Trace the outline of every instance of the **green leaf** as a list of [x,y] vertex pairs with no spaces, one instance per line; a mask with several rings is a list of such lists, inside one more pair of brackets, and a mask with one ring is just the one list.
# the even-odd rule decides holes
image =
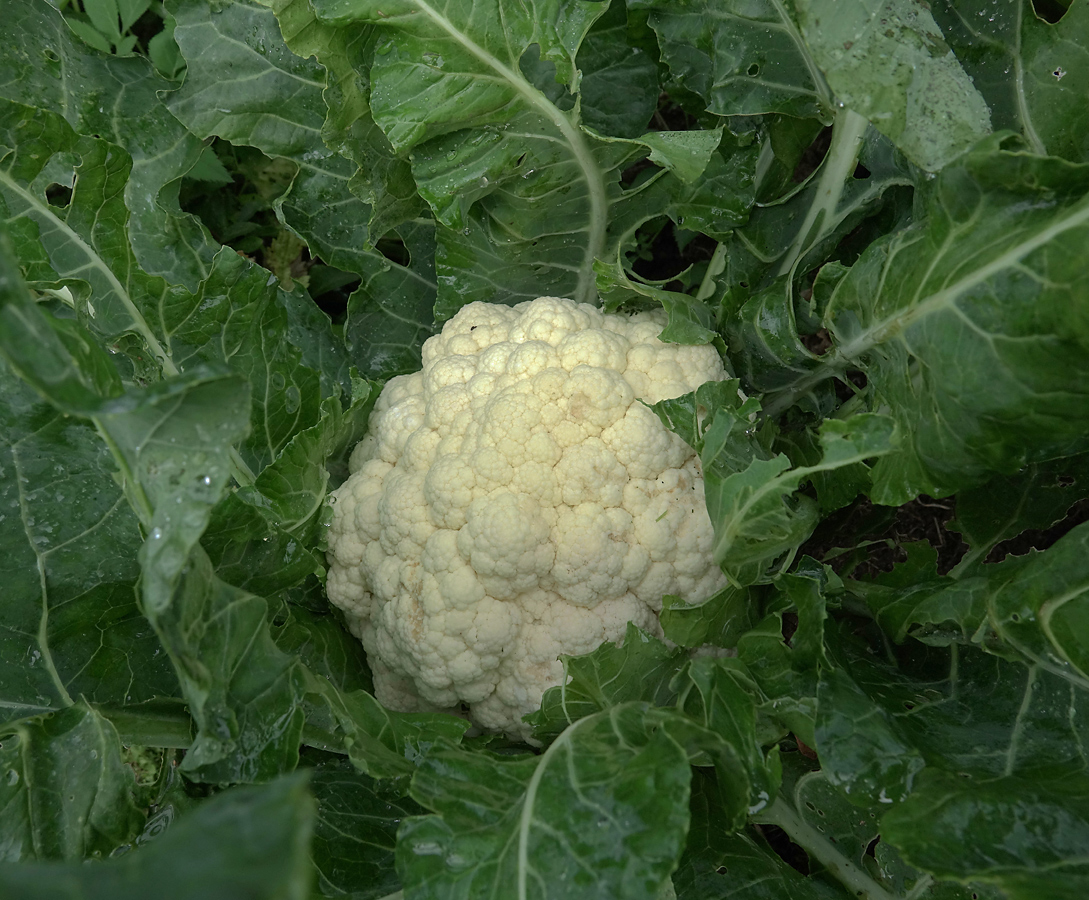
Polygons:
[[141,900],[152,894],[167,900],[185,900],[197,896],[211,900],[235,900],[243,894],[256,900],[308,900],[313,873],[306,854],[314,824],[314,805],[306,790],[304,777],[290,776],[264,788],[236,787],[207,801],[151,843],[128,852],[123,857],[96,864],[0,864],[0,885],[6,894],[29,900],[50,900],[59,896],[90,900]]
[[437,747],[422,760],[413,781],[412,797],[438,814],[409,821],[402,826],[397,847],[398,866],[407,891],[418,898],[507,894],[518,897],[596,897],[656,898],[681,852],[688,823],[689,770],[686,752],[662,728],[653,726],[644,704],[626,704],[580,720],[564,732],[541,757],[503,757],[484,751],[474,753]]
[[149,9],[151,4],[151,0],[116,0],[121,22],[122,30],[128,30],[134,25],[141,15]]
[[66,21],[69,28],[88,46],[103,53],[111,53],[111,44],[109,39],[90,24],[74,17],[68,17]]
[[802,496],[787,499],[798,486],[814,474],[846,467],[890,452],[897,436],[891,418],[874,414],[859,414],[845,420],[827,419],[822,426],[820,440],[823,453],[820,461],[812,466],[792,468],[784,453],[768,458],[751,457],[740,466],[732,458],[729,442],[738,440],[734,433],[746,428],[750,423],[733,414],[716,416],[705,435],[701,458],[704,468],[708,511],[715,529],[714,558],[729,571],[751,582],[754,565],[757,573],[783,553],[797,547],[808,536],[817,518],[812,500]]
[[835,348],[822,357],[822,368],[765,406],[776,411],[835,370],[863,366],[875,401],[893,410],[903,437],[899,449],[874,465],[872,500],[895,506],[924,491],[936,497],[985,481],[993,472],[1011,473],[1029,463],[1083,451],[1085,404],[1080,373],[1087,338],[1081,317],[1069,315],[1085,292],[1083,268],[1076,262],[1089,239],[1089,170],[1052,159],[1035,158],[994,138],[941,174],[933,192],[928,218],[872,246],[839,283],[824,313],[824,323],[835,338]]
[[[108,704],[140,703],[158,695],[175,696],[177,681],[137,606],[138,566],[130,549],[141,539],[138,526],[114,477],[115,465],[92,426],[74,421],[44,403],[0,359],[0,471],[6,474],[0,481],[0,538],[6,551],[2,565],[6,587],[5,626],[0,632],[0,703],[4,720],[70,704],[77,695]],[[18,277],[6,242],[0,233],[0,350],[47,377],[38,387],[59,391],[77,403],[96,398],[94,377],[81,381],[60,335],[65,328],[71,344],[85,340],[84,350],[98,350],[73,322],[57,323],[60,333],[35,309]]]
[[434,308],[438,292],[434,267],[435,251],[434,225],[430,223],[411,223],[399,229],[411,258],[406,265],[399,265],[376,254],[364,266],[362,283],[349,300],[345,339],[354,361],[367,377],[386,378],[421,370],[421,345],[434,331]]
[[981,487],[960,492],[956,500],[956,517],[951,526],[958,530],[970,547],[969,553],[956,565],[957,574],[973,570],[1000,542],[1015,537],[1027,529],[1047,529],[1062,519],[1075,501],[1089,493],[1089,456],[1082,455],[1031,465],[1011,476],[998,476]]
[[672,679],[684,666],[686,655],[681,649],[670,650],[666,645],[629,622],[623,643],[619,646],[607,642],[591,653],[580,657],[562,656],[565,674],[561,684],[544,692],[540,709],[525,719],[533,726],[535,739],[548,741],[582,718],[630,701],[646,701],[655,706],[670,706],[677,694],[671,686]]
[[780,857],[756,831],[745,830],[735,833],[722,819],[716,803],[717,787],[706,770],[696,769],[693,776],[692,818],[685,853],[673,878],[677,900],[724,900],[743,897],[747,900],[778,900],[787,896],[793,900],[845,900],[850,894],[827,881],[803,876]]
[[703,99],[709,111],[721,116],[752,115],[775,112],[799,117],[824,116],[833,107],[828,88],[785,4],[774,0],[743,3],[732,0],[715,0],[709,3],[677,3],[666,0],[633,0],[629,5],[632,9],[649,11],[649,22],[657,34],[664,59],[677,82]]
[[[304,294],[283,292],[271,283],[268,273],[228,248],[220,249],[195,293],[147,275],[137,267],[125,233],[129,217],[122,199],[131,164],[124,152],[105,141],[77,137],[59,117],[14,104],[1,104],[0,129],[17,148],[0,171],[0,202],[5,202],[21,260],[35,284],[70,283],[82,320],[106,346],[122,347],[124,335],[135,335],[144,346],[130,352],[136,364],[170,376],[210,361],[228,364],[258,387],[252,394],[254,431],[241,450],[246,465],[258,470],[276,457],[294,432],[318,422],[322,394],[333,393],[346,373],[343,352],[334,342],[329,322]],[[48,165],[68,165],[65,150],[74,150],[82,160],[76,171],[76,185],[67,208],[59,209],[46,202],[42,173]],[[286,331],[291,341],[271,340]]]
[[[325,145],[322,135],[327,110],[323,95],[327,78],[325,66],[294,54],[284,45],[274,12],[252,3],[234,3],[217,10],[198,0],[178,0],[172,8],[177,24],[175,35],[187,63],[186,84],[169,98],[170,110],[195,134],[205,139],[215,135],[235,143],[256,147],[269,156],[287,158],[299,167],[288,191],[275,201],[280,217],[328,263],[364,275],[385,259],[369,247],[379,235],[370,235],[371,207],[353,192],[351,181],[358,167]],[[306,44],[296,44],[300,51],[311,48]]]
[[198,137],[205,138],[214,134],[236,143],[252,145],[270,156],[296,157],[315,149],[325,150],[319,138],[325,111],[321,94],[325,84],[324,68],[312,60],[300,58],[285,48],[272,12],[253,3],[233,2],[216,9],[194,0],[176,0],[168,5],[176,23],[174,36],[187,63],[186,83],[167,98],[170,111]]
[[[731,350],[743,360],[738,369],[753,372],[754,379],[769,369],[760,357],[775,361],[785,347],[792,351],[783,361],[795,366],[794,357],[804,358],[808,355],[796,349],[797,329],[790,330],[791,321],[782,319],[785,311],[792,319],[797,302],[792,292],[794,276],[835,257],[836,246],[867,217],[880,210],[898,189],[914,184],[915,172],[893,145],[859,114],[845,109],[835,113],[829,148],[816,171],[800,188],[792,184],[786,196],[754,209],[747,223],[726,239],[728,252],[727,277],[733,308],[740,308],[739,321],[727,323]],[[771,292],[759,300],[751,295],[774,284],[774,278],[791,275],[785,295]],[[766,322],[758,319],[756,313],[770,309],[774,316]],[[859,163],[865,167],[868,177],[857,177]],[[765,390],[772,386],[753,380]],[[771,142],[774,149],[776,138],[773,130]]]
[[[195,218],[181,211],[178,201],[179,181],[201,156],[203,146],[168,110],[158,96],[175,88],[176,84],[157,76],[148,61],[138,56],[112,57],[89,50],[69,33],[83,24],[76,19],[65,19],[50,4],[29,0],[12,0],[4,5],[7,40],[0,49],[0,67],[9,74],[0,88],[0,97],[63,116],[78,134],[99,136],[121,147],[132,157],[131,177],[123,186],[124,203],[129,211],[129,236],[134,256],[144,271],[193,290],[204,276],[218,247]],[[89,29],[84,27],[77,33],[87,41]],[[52,150],[61,149],[54,135]],[[109,45],[97,48],[109,54]]]
[[1043,20],[1030,0],[1003,0],[999,3],[974,0],[967,2],[931,4],[931,11],[960,62],[989,104],[994,128],[1020,131],[1033,152],[1048,153],[1079,162],[1089,161],[1089,146],[1086,142],[1086,97],[1089,93],[1089,72],[1086,52],[1089,17],[1084,3],[1069,4],[1057,23]]
[[583,124],[595,133],[624,138],[635,138],[644,133],[655,110],[659,91],[656,61],[643,49],[629,44],[627,13],[624,5],[614,4],[591,28],[579,49],[576,60],[582,74],[579,89],[580,111]]
[[389,779],[396,785],[403,785],[415,769],[414,763],[434,741],[444,741],[451,746],[460,741],[469,724],[465,719],[442,713],[403,713],[385,710],[372,695],[360,690],[341,692],[328,680],[310,675],[308,679],[308,692],[324,701],[332,718],[331,726],[339,729],[350,760],[357,769],[374,778]]
[[765,754],[758,740],[753,685],[746,671],[733,660],[702,656],[691,659],[683,680],[675,683],[681,695],[678,706],[718,739],[719,745],[708,751],[715,763],[723,817],[733,822],[735,828],[743,825],[746,815],[754,815],[770,805],[778,791],[781,772],[776,748]]
[[381,789],[379,783],[355,770],[343,759],[331,758],[316,765],[310,772],[309,785],[317,804],[317,812],[311,856],[317,875],[317,886],[324,896],[349,896],[358,900],[385,897],[400,889],[400,881],[394,869],[394,852],[398,827],[409,817],[427,812],[407,797],[399,797]]
[[869,806],[899,802],[911,793],[915,777],[926,765],[922,755],[900,735],[891,716],[865,694],[842,669],[834,668],[821,674],[817,696],[816,745],[826,777],[855,804]]
[[882,830],[912,864],[939,876],[960,880],[975,879],[995,885],[1011,900],[1024,900],[1043,896],[1073,900],[1089,886],[1089,874],[1082,850],[1089,833],[1089,780],[1082,774],[1073,778],[1069,772],[1045,773],[1029,778],[1007,776],[984,782],[967,782],[951,772],[926,773],[917,793],[882,818]]
[[597,260],[594,267],[597,278],[597,287],[604,300],[606,311],[613,311],[634,297],[647,297],[660,303],[667,313],[668,318],[667,325],[658,336],[661,341],[686,344],[705,344],[717,339],[717,334],[713,329],[712,312],[706,304],[689,295],[665,290],[636,280],[632,280],[619,261],[612,265]]
[[707,644],[727,648],[735,646],[739,636],[752,627],[755,612],[753,600],[749,591],[728,585],[720,591],[700,603],[688,603],[684,598],[666,594],[659,618],[666,638],[684,647],[697,648]]
[[988,106],[946,43],[927,6],[917,0],[849,0],[845,3],[826,0],[800,0],[797,5],[799,20],[805,41],[840,102],[870,120],[878,129],[891,138],[910,160],[928,171],[937,171],[991,131]]
[[0,783],[0,809],[6,811],[0,820],[0,843],[4,862],[58,860],[79,861],[87,857],[103,857],[134,838],[143,826],[144,814],[136,805],[136,785],[131,771],[122,761],[120,740],[113,725],[91,708],[81,704],[55,712],[10,723],[0,731],[0,765],[7,774]]
[[115,44],[120,38],[119,24],[118,22],[119,14],[117,0],[84,0],[83,4],[87,15],[93,25],[102,33],[111,39]]

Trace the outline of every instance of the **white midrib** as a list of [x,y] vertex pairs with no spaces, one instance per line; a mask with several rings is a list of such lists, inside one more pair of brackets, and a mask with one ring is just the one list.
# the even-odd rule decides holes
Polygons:
[[950,305],[961,295],[984,282],[1001,271],[1010,267],[1032,252],[1064,232],[1089,221],[1089,202],[1083,201],[1084,205],[1066,217],[1057,221],[1028,240],[1011,248],[968,276],[933,294],[914,306],[886,318],[872,325],[856,338],[840,347],[835,353],[836,357],[845,362],[854,360],[908,327],[914,322]]
[[517,900],[527,900],[527,879],[529,864],[529,836],[532,823],[535,800],[542,778],[550,763],[552,755],[560,748],[564,747],[570,742],[572,734],[580,727],[587,722],[593,721],[593,717],[586,717],[566,729],[542,755],[527,786],[518,826],[517,885]]
[[1013,63],[1015,78],[1015,93],[1019,116],[1023,124],[1024,136],[1031,146],[1034,152],[1040,155],[1046,155],[1047,150],[1035,129],[1032,120],[1024,90],[1024,69],[1021,57],[1022,29],[1023,19],[1023,4],[1018,3],[1017,8],[1015,32],[1016,36],[1016,41],[1013,54]]
[[48,627],[50,609],[48,584],[45,568],[45,561],[34,542],[28,525],[29,513],[29,503],[23,486],[26,481],[20,461],[17,444],[11,446],[11,458],[15,472],[20,514],[29,545],[35,555],[39,578],[41,598],[41,613],[38,624],[37,641],[43,665],[51,680],[61,702],[66,706],[71,706],[74,702],[61,678],[54,662],[50,645]]
[[604,253],[607,219],[607,201],[603,176],[581,132],[566,116],[524,78],[455,27],[450,20],[424,0],[415,0],[415,4],[423,13],[471,54],[510,84],[524,100],[541,113],[558,129],[568,144],[587,186],[590,210],[587,245],[579,272],[579,281],[575,299],[580,302],[591,302],[594,298],[593,261]]
[[55,228],[62,232],[71,243],[79,247],[89,261],[91,267],[100,273],[114,291],[132,321],[134,329],[143,338],[149,349],[163,368],[164,375],[177,376],[179,371],[149,326],[124,287],[110,269],[101,259],[96,251],[92,248],[45,204],[15,181],[5,172],[0,172],[0,183],[21,197],[28,206],[50,222]]

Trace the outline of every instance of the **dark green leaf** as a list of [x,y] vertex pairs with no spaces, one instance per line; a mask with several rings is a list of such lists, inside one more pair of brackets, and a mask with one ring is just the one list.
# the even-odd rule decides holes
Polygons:
[[117,731],[109,721],[83,704],[11,723],[0,732],[0,766],[6,774],[0,783],[0,845],[4,862],[58,860],[79,861],[87,857],[104,857],[134,837],[143,826],[144,815],[135,803],[136,784],[131,770],[123,764]]
[[582,73],[579,92],[582,121],[590,129],[600,134],[635,139],[646,131],[658,100],[658,74],[655,60],[641,48],[630,46],[627,33],[627,14],[623,4],[614,4],[592,27],[577,54],[577,64]]
[[952,2],[931,3],[931,11],[960,62],[990,106],[993,126],[1020,131],[1035,152],[1048,153],[1079,162],[1089,161],[1089,147],[1086,143],[1086,98],[1089,94],[1089,72],[1086,68],[1089,27],[1089,14],[1084,3],[1061,4],[1065,12],[1058,22],[1044,21],[1032,0],[975,0]]
[[1083,774],[1076,777],[1064,772],[1029,778],[1006,776],[983,782],[968,782],[949,772],[925,773],[917,793],[882,818],[882,832],[899,848],[909,862],[940,877],[990,882],[1012,900],[1046,897],[1061,900],[1076,900],[1089,886],[1089,874],[1082,851],[1089,836],[1089,783]]
[[986,558],[996,545],[1029,529],[1047,529],[1062,519],[1075,501],[1089,495],[1089,457],[1084,455],[1032,465],[1012,476],[999,476],[978,488],[960,492],[956,500],[956,517],[951,526],[957,529],[971,548],[956,568],[957,574],[970,571]]
[[382,790],[376,781],[355,771],[347,761],[334,758],[320,763],[311,770],[309,784],[318,806],[311,855],[317,874],[318,886],[324,896],[344,896],[359,900],[385,897],[400,889],[400,881],[394,869],[394,851],[398,827],[407,817],[424,814],[425,810],[406,797],[398,797]]
[[[1087,408],[1080,373],[1087,338],[1082,317],[1069,315],[1085,292],[1085,269],[1077,262],[1089,238],[1089,169],[1004,148],[996,137],[943,172],[936,183],[928,219],[870,247],[837,287],[825,312],[825,322],[837,345],[822,357],[822,370],[798,384],[803,389],[838,368],[863,365],[876,400],[894,410],[903,436],[900,449],[874,465],[872,499],[894,506],[924,491],[936,497],[981,482],[995,472],[1011,473],[1028,463],[1081,451],[1087,431],[1083,424]],[[767,406],[781,409],[783,397]]]
[[666,595],[659,618],[665,635],[668,639],[684,647],[697,648],[708,644],[728,648],[736,645],[738,637],[752,627],[755,612],[753,599],[749,591],[728,585],[716,594],[700,603],[690,604],[683,598],[672,595]]
[[656,898],[680,854],[688,822],[689,770],[686,752],[661,727],[654,727],[644,704],[626,704],[583,719],[563,732],[541,757],[500,757],[485,751],[474,753],[453,749],[435,749],[422,760],[413,781],[412,797],[438,814],[409,821],[401,828],[397,849],[398,869],[409,893],[419,897],[466,897],[508,895],[520,897]]
[[168,900],[236,900],[243,896],[257,900],[308,900],[313,873],[306,854],[314,823],[314,806],[302,778],[294,775],[263,788],[237,787],[208,801],[148,845],[133,850],[120,859],[93,864],[0,864],[0,886],[6,895],[24,900],[53,900],[61,896],[78,900],[144,900],[151,895]]
[[774,112],[804,117],[825,115],[833,104],[828,89],[785,4],[771,0],[743,3],[732,0],[716,0],[710,3],[677,3],[666,0],[631,0],[630,8],[650,11],[649,22],[657,33],[663,56],[675,80],[705,101],[708,110],[721,116],[750,115]]
[[717,789],[706,770],[695,770],[692,787],[692,818],[685,853],[673,878],[677,900],[780,900],[788,897],[792,900],[846,900],[849,894],[824,880],[805,877],[781,858],[756,832],[747,830],[735,833],[722,820],[715,801]]

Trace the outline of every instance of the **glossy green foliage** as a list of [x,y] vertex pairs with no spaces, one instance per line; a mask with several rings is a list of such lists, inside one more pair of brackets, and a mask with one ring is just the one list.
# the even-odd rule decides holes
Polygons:
[[[1089,38],[1087,1],[752,0],[216,0],[7,0],[0,78],[0,896],[23,898],[643,898],[650,900],[1028,900],[1085,896],[1089,812],[1089,546],[1089,367]],[[727,377],[651,408],[698,455],[710,528],[706,551],[725,576],[708,594],[663,596],[657,621],[583,657],[540,663],[548,682],[525,743],[471,729],[460,710],[388,709],[373,694],[370,659],[323,593],[329,493],[342,482],[385,380],[419,370],[423,343],[467,302],[515,304],[551,293],[622,312],[663,309],[662,338],[684,366],[689,344],[721,353]]]

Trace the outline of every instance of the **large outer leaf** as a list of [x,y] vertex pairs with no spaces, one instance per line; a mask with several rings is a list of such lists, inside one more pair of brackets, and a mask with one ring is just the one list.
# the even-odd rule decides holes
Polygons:
[[1053,24],[1038,18],[1032,0],[945,0],[931,4],[931,11],[962,65],[989,104],[994,127],[1020,131],[1033,149],[1081,162],[1089,161],[1089,4],[1075,0],[1059,21]]
[[986,103],[945,42],[925,3],[914,0],[797,0],[800,23],[807,44],[840,102],[866,117],[893,140],[912,161],[930,171],[938,170],[990,131],[990,116]]
[[669,684],[685,664],[685,653],[678,648],[671,650],[663,643],[629,622],[622,646],[607,642],[591,653],[580,657],[563,657],[565,676],[561,684],[545,691],[539,710],[528,717],[536,739],[550,739],[580,719],[625,702],[645,701],[657,706],[669,706],[677,694]]
[[1083,750],[1089,731],[1089,692],[1038,664],[1026,666],[955,645],[944,651],[929,651],[914,643],[899,654],[900,668],[882,661],[841,627],[833,641],[838,668],[822,676],[816,748],[828,777],[852,802],[878,810],[888,808],[880,823],[881,838],[891,841],[911,864],[942,878],[971,879],[999,886],[1008,896],[1077,896],[1086,876],[1080,837],[1089,827],[1085,798],[1088,781]]
[[[450,233],[441,234],[439,266],[456,278],[465,256],[489,247],[519,271],[534,266],[544,287],[585,300],[593,297],[592,260],[604,251],[607,208],[606,184],[588,140],[572,115],[562,112],[521,73],[519,62],[531,44],[540,44],[542,58],[558,65],[558,81],[575,85],[574,57],[587,30],[605,6],[583,2],[548,4],[546,10],[501,2],[442,7],[422,0],[384,4],[319,0],[314,6],[321,18],[340,23],[359,21],[380,26],[372,75],[371,110],[397,153],[412,152],[414,173],[421,191]],[[569,195],[542,205],[552,214],[548,223],[534,219],[531,201],[552,193]],[[490,194],[492,216],[469,221],[468,205]],[[467,300],[480,299],[455,286],[451,312]],[[498,271],[495,284],[516,284],[517,279]],[[517,229],[501,244],[491,239],[512,226]],[[467,227],[471,241],[459,240]]]
[[1046,529],[1060,522],[1075,501],[1089,495],[1089,456],[1081,455],[1029,466],[1012,476],[999,476],[979,487],[958,493],[956,500],[956,517],[952,525],[970,546],[969,551],[953,571],[959,575],[978,567],[996,545],[1029,529]]
[[[177,86],[159,77],[146,59],[138,56],[118,57],[96,53],[75,37],[53,5],[32,0],[9,0],[4,8],[4,39],[0,48],[0,97],[60,115],[80,134],[100,136],[122,147],[132,158],[132,174],[124,189],[124,201],[130,213],[129,236],[135,257],[144,271],[194,290],[206,274],[218,247],[195,218],[181,212],[178,203],[179,180],[195,164],[202,151],[201,143],[171,115],[158,96]],[[66,184],[63,175],[58,172],[54,179]]]
[[882,830],[910,862],[941,877],[963,880],[971,878],[997,885],[1009,900],[1034,900],[1041,897],[1076,900],[1089,888],[1089,868],[1084,861],[1083,849],[1089,837],[1089,782],[1084,775],[1074,778],[1067,773],[1028,779],[1008,775],[983,784],[969,784],[952,773],[936,773],[926,776],[918,793],[882,819]]
[[45,317],[23,292],[7,291],[3,298],[4,330],[0,332],[0,349],[34,387],[67,412],[92,419],[113,454],[127,498],[139,516],[145,539],[138,553],[142,607],[175,666],[184,696],[200,729],[183,765],[191,777],[224,782],[265,780],[295,765],[302,725],[301,674],[297,660],[278,650],[269,633],[266,602],[221,582],[198,542],[231,474],[233,445],[248,431],[248,388],[239,378],[198,367],[183,375],[114,397],[100,397],[78,381],[85,370],[71,356],[63,369],[65,347]]
[[[836,338],[835,348],[821,359],[821,367],[788,392],[792,399],[838,368],[863,367],[877,408],[888,408],[900,422],[902,448],[874,465],[872,499],[895,506],[923,492],[939,496],[983,481],[994,472],[1011,473],[1029,463],[1085,450],[1089,438],[1089,373],[1087,369],[1089,282],[1081,260],[1089,244],[1089,169],[1004,148],[996,137],[940,174],[926,219],[868,249],[837,287],[826,308],[823,321]],[[784,396],[766,403],[770,410],[782,409]]]
[[285,46],[273,12],[255,3],[235,2],[216,9],[199,0],[178,0],[170,5],[177,24],[174,35],[187,62],[186,83],[167,100],[172,113],[201,139],[216,135],[234,143],[254,146],[266,154],[290,159],[300,167],[287,195],[278,199],[278,208],[286,220],[330,264],[358,271],[372,238],[369,233],[370,207],[351,192],[349,182],[357,167],[324,145],[321,133],[326,114],[323,92],[327,80],[324,66],[294,54]]
[[686,751],[648,716],[646,704],[625,704],[581,720],[566,730],[541,757],[500,757],[490,753],[437,748],[423,760],[413,780],[412,797],[439,814],[409,821],[401,829],[397,850],[399,870],[409,895],[424,898],[480,897],[543,898],[656,898],[680,853],[688,823],[689,769]]

